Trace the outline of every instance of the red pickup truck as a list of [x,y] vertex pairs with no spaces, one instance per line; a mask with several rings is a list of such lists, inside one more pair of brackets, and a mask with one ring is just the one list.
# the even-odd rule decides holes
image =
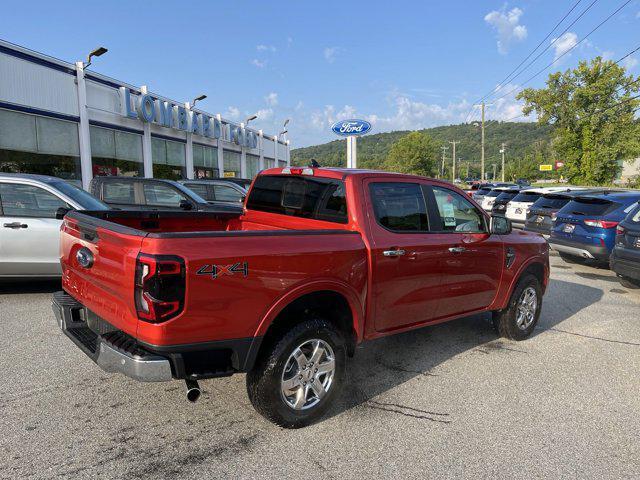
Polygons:
[[339,393],[344,381],[345,362],[360,342],[477,313],[491,312],[499,334],[518,341],[530,336],[537,323],[549,273],[547,242],[539,235],[513,231],[505,217],[490,217],[457,187],[424,177],[360,170],[291,167],[264,171],[254,180],[242,213],[108,211],[67,213],[61,229],[62,291],[55,294],[52,303],[61,330],[105,371],[122,373],[141,381],[186,380],[189,400],[199,397],[198,380],[246,372],[247,392],[254,407],[277,425],[293,428],[304,426],[321,416]]

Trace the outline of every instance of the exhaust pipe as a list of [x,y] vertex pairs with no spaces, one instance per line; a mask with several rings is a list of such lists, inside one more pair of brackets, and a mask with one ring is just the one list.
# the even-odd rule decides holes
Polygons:
[[186,395],[189,402],[195,403],[199,399],[201,395],[201,391],[198,382],[195,380],[189,379],[185,380],[187,390]]

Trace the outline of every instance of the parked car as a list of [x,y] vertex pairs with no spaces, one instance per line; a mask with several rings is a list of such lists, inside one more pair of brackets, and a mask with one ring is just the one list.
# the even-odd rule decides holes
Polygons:
[[506,216],[512,223],[515,228],[524,228],[530,207],[540,198],[545,194],[564,192],[568,192],[576,190],[585,190],[585,188],[579,187],[571,187],[564,186],[560,187],[555,187],[533,188],[523,190],[508,203],[506,210]]
[[505,216],[508,204],[520,193],[520,189],[516,188],[512,188],[504,187],[507,188],[501,191],[501,192],[495,199],[492,206],[491,213],[497,215]]
[[59,178],[39,175],[0,173],[0,218],[2,225],[0,229],[0,278],[31,277],[57,277],[61,275],[59,246],[61,219],[56,218],[58,211],[65,212],[72,209],[97,211],[108,210],[108,206],[85,191]]
[[636,289],[640,288],[640,204],[635,206],[621,223],[617,226],[616,233],[616,242],[611,254],[610,261],[611,270],[616,273],[622,286],[627,288]]
[[185,210],[219,212],[228,212],[241,213],[243,208],[239,204],[232,206],[225,202],[212,204],[190,189],[178,182],[170,180],[151,178],[115,176],[95,176],[91,182],[89,191],[97,198],[103,201],[112,207],[125,210]]
[[484,183],[478,185],[475,192],[472,197],[477,203],[481,204],[483,200],[485,195],[486,195],[493,189],[497,187],[508,186],[515,186],[515,184],[503,183]]
[[[453,185],[424,177],[357,170],[290,167],[259,174],[248,195],[245,213],[231,218],[209,217],[193,232],[194,212],[155,212],[153,230],[148,229],[149,212],[69,213],[62,229],[63,292],[54,294],[54,309],[60,328],[81,350],[106,371],[119,372],[142,381],[187,380],[187,397],[194,401],[199,395],[197,380],[246,372],[247,392],[254,407],[269,420],[284,427],[301,427],[315,420],[336,401],[345,382],[345,363],[360,342],[481,312],[491,312],[500,334],[519,341],[529,336],[536,326],[549,273],[548,245],[540,236],[512,232],[507,218],[489,216]],[[84,239],[80,231],[96,231],[96,236]]]
[[501,186],[494,188],[483,196],[481,205],[484,210],[488,212],[491,212],[495,201],[499,195],[506,191],[513,190],[519,190],[517,185],[510,185],[508,186]]
[[529,180],[525,178],[518,178],[515,183],[520,186],[523,187],[527,187],[531,185],[531,184]]
[[199,180],[180,180],[179,182],[204,199],[209,203],[216,205],[220,205],[237,206],[243,203],[247,193],[245,188],[233,182],[224,182],[217,179],[213,179]]
[[216,179],[217,180],[223,182],[232,183],[238,185],[242,187],[246,190],[248,190],[253,180],[249,179],[233,177],[221,177]]
[[541,234],[546,238],[550,236],[552,227],[558,211],[574,198],[587,195],[600,194],[610,190],[607,189],[586,189],[582,190],[571,190],[567,192],[548,193],[543,195],[530,206],[524,226],[524,230]]
[[610,255],[615,243],[616,227],[634,207],[640,198],[640,191],[626,191],[574,197],[558,213],[548,241],[551,248],[559,252],[560,256],[567,261],[576,261],[580,259],[590,259],[601,263],[608,262]]

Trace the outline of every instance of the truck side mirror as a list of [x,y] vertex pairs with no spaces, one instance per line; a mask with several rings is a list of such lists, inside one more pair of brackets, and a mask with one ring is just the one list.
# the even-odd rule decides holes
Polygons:
[[490,234],[505,235],[511,233],[512,229],[511,221],[505,217],[501,216],[493,216],[492,214],[490,221]]
[[193,205],[188,201],[184,199],[181,199],[179,203],[179,208],[186,211],[191,210],[193,209]]
[[56,210],[55,214],[55,218],[58,220],[62,220],[67,213],[69,213],[69,211],[73,210],[72,208],[64,207],[60,207]]

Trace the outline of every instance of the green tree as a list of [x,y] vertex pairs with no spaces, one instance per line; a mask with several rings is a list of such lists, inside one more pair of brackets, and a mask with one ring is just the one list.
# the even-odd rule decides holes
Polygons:
[[426,133],[414,131],[397,140],[391,147],[387,159],[384,164],[384,169],[389,171],[426,176],[433,176],[437,170],[436,165],[438,154],[438,144]]
[[599,56],[589,62],[581,61],[577,68],[551,74],[546,83],[546,88],[538,89],[527,88],[516,97],[525,101],[523,112],[527,115],[535,111],[538,116],[538,124],[554,126],[553,148],[558,160],[563,161],[565,165],[562,173],[572,182],[593,185],[609,183],[614,180],[619,169],[618,160],[634,158],[640,150],[638,140],[639,126],[634,117],[640,101],[634,98],[640,89],[640,80],[626,74],[625,69],[611,61],[605,61]]

